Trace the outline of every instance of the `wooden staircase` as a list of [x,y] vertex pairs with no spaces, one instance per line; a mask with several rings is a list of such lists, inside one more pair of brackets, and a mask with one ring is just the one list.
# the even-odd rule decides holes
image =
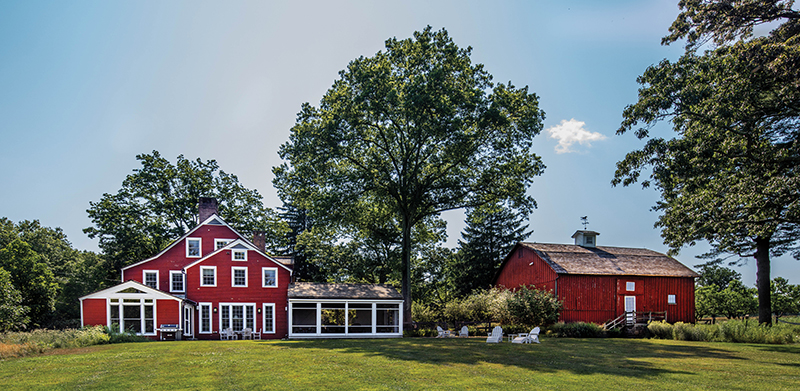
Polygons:
[[614,329],[618,327],[629,328],[639,325],[645,325],[652,321],[666,320],[667,312],[654,312],[624,312],[616,318],[605,323],[602,327],[606,330]]

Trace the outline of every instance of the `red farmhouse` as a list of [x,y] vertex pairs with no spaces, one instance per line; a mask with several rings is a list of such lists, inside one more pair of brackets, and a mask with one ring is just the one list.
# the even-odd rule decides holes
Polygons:
[[504,260],[495,279],[495,285],[512,289],[525,285],[554,292],[563,303],[560,320],[566,322],[583,322],[604,323],[627,313],[665,313],[667,322],[695,322],[694,278],[699,275],[670,256],[646,249],[596,246],[597,232],[581,230],[574,233],[575,245],[528,243],[518,243]]
[[[177,337],[203,339],[220,338],[220,330],[229,330],[240,333],[247,330],[260,332],[263,338],[366,337],[401,337],[401,310],[402,298],[393,288],[380,285],[354,284],[344,287],[337,284],[292,284],[292,262],[265,254],[263,235],[256,235],[253,241],[247,240],[217,215],[217,201],[212,198],[200,198],[199,225],[155,256],[122,269],[122,284],[80,298],[82,325],[107,325],[154,338],[163,337],[166,330]],[[313,297],[300,295],[312,286],[321,293]],[[340,292],[345,290],[351,293],[326,297],[323,292]],[[289,328],[290,318],[298,326]]]

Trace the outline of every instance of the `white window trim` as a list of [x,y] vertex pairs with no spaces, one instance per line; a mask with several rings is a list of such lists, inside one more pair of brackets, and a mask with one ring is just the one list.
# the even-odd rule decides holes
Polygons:
[[[234,249],[232,250],[231,251],[231,257],[232,261],[242,262],[248,260],[248,252],[247,250],[239,249]],[[244,255],[244,259],[236,259],[235,257],[237,253],[243,253]]]
[[[186,289],[186,281],[185,274],[180,270],[170,270],[169,274],[170,276],[169,280],[169,284],[170,292],[181,293],[185,293]],[[183,289],[181,290],[174,290],[173,287],[173,275],[174,275],[177,274],[181,275]]]
[[[242,287],[247,288],[248,286],[248,267],[231,266],[231,286],[234,287]],[[237,271],[238,270],[243,270],[245,275],[245,284],[243,285],[236,285],[235,282],[235,271]]]
[[[196,237],[187,237],[185,241],[186,253],[186,257],[189,258],[201,258],[202,256],[202,238]],[[189,245],[190,241],[196,241],[194,240],[198,241],[198,255],[190,255],[189,252]]]
[[[224,326],[228,326],[233,327],[229,324],[227,325],[223,325],[223,312],[222,307],[227,306],[235,306],[252,307],[253,311],[253,330],[257,329],[256,328],[257,322],[257,310],[256,303],[249,303],[228,302],[224,303],[219,303],[218,318],[219,323],[218,323],[221,330],[225,328]],[[243,308],[243,326],[247,328],[246,319],[246,309]],[[229,322],[232,322],[232,308],[229,308]]]
[[636,283],[632,281],[628,281],[627,283],[626,281],[626,291],[633,291],[637,290],[635,288]]
[[[217,267],[215,266],[200,266],[200,286],[203,287],[216,287],[218,278],[217,271]],[[213,270],[214,274],[214,284],[204,284],[203,273],[204,270]]]
[[[262,267],[261,277],[262,283],[262,287],[265,288],[276,288],[279,286],[278,277],[278,268],[276,267]],[[264,272],[268,270],[273,270],[275,273],[275,285],[266,285],[265,283]]]
[[[263,303],[262,316],[262,332],[266,334],[276,334],[276,318],[275,303]],[[264,331],[266,328],[266,312],[268,307],[270,307],[272,311],[272,321],[271,326],[272,331]]]
[[[142,332],[136,333],[136,335],[149,336],[156,336],[158,332],[158,328],[157,317],[158,313],[157,305],[158,299],[148,294],[135,298],[139,300],[140,312],[140,330],[146,330],[144,314],[146,305],[151,305],[153,308],[153,332],[151,333]],[[106,311],[107,325],[110,329],[112,325],[111,314],[112,299],[117,299],[117,302],[113,304],[119,306],[120,323],[119,324],[119,331],[124,330],[123,306],[133,306],[133,303],[124,303],[124,299],[132,299],[129,297],[122,297],[114,296],[106,299]],[[153,300],[149,303],[145,300]]]
[[677,296],[673,294],[669,294],[668,296],[668,300],[667,300],[669,305],[673,305],[677,304],[676,297]]
[[149,273],[154,273],[156,277],[156,284],[155,289],[159,290],[160,282],[159,270],[142,270],[142,284],[148,286],[149,288],[149,285],[147,285],[146,275]]
[[[206,302],[198,303],[198,334],[213,334],[213,312],[212,303]],[[209,327],[208,331],[203,331],[203,327],[202,322],[203,321],[202,314],[202,307],[208,307],[209,315]]]
[[[214,249],[215,251],[225,246],[233,241],[235,239],[215,239],[214,243],[215,243]],[[222,243],[222,245],[219,244]]]

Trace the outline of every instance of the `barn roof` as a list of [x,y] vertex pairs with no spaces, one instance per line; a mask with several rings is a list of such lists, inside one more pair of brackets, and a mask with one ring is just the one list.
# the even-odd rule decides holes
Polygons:
[[526,243],[522,242],[520,245],[533,250],[559,274],[629,275],[647,276],[698,277],[699,275],[672,257],[648,249],[599,246],[595,247],[584,247],[576,245],[558,244]]
[[389,285],[377,284],[343,284],[321,283],[297,282],[289,285],[288,292],[288,299],[370,299],[399,300],[403,299],[402,295],[393,287]]

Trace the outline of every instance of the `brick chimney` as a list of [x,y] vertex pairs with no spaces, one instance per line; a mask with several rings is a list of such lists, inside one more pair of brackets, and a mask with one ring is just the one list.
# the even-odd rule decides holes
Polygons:
[[218,213],[218,202],[216,198],[210,197],[199,197],[198,216],[198,224],[201,223],[207,219],[212,215]]
[[254,231],[253,235],[253,239],[252,241],[253,243],[260,251],[265,252],[266,246],[265,236],[265,232],[263,231]]

